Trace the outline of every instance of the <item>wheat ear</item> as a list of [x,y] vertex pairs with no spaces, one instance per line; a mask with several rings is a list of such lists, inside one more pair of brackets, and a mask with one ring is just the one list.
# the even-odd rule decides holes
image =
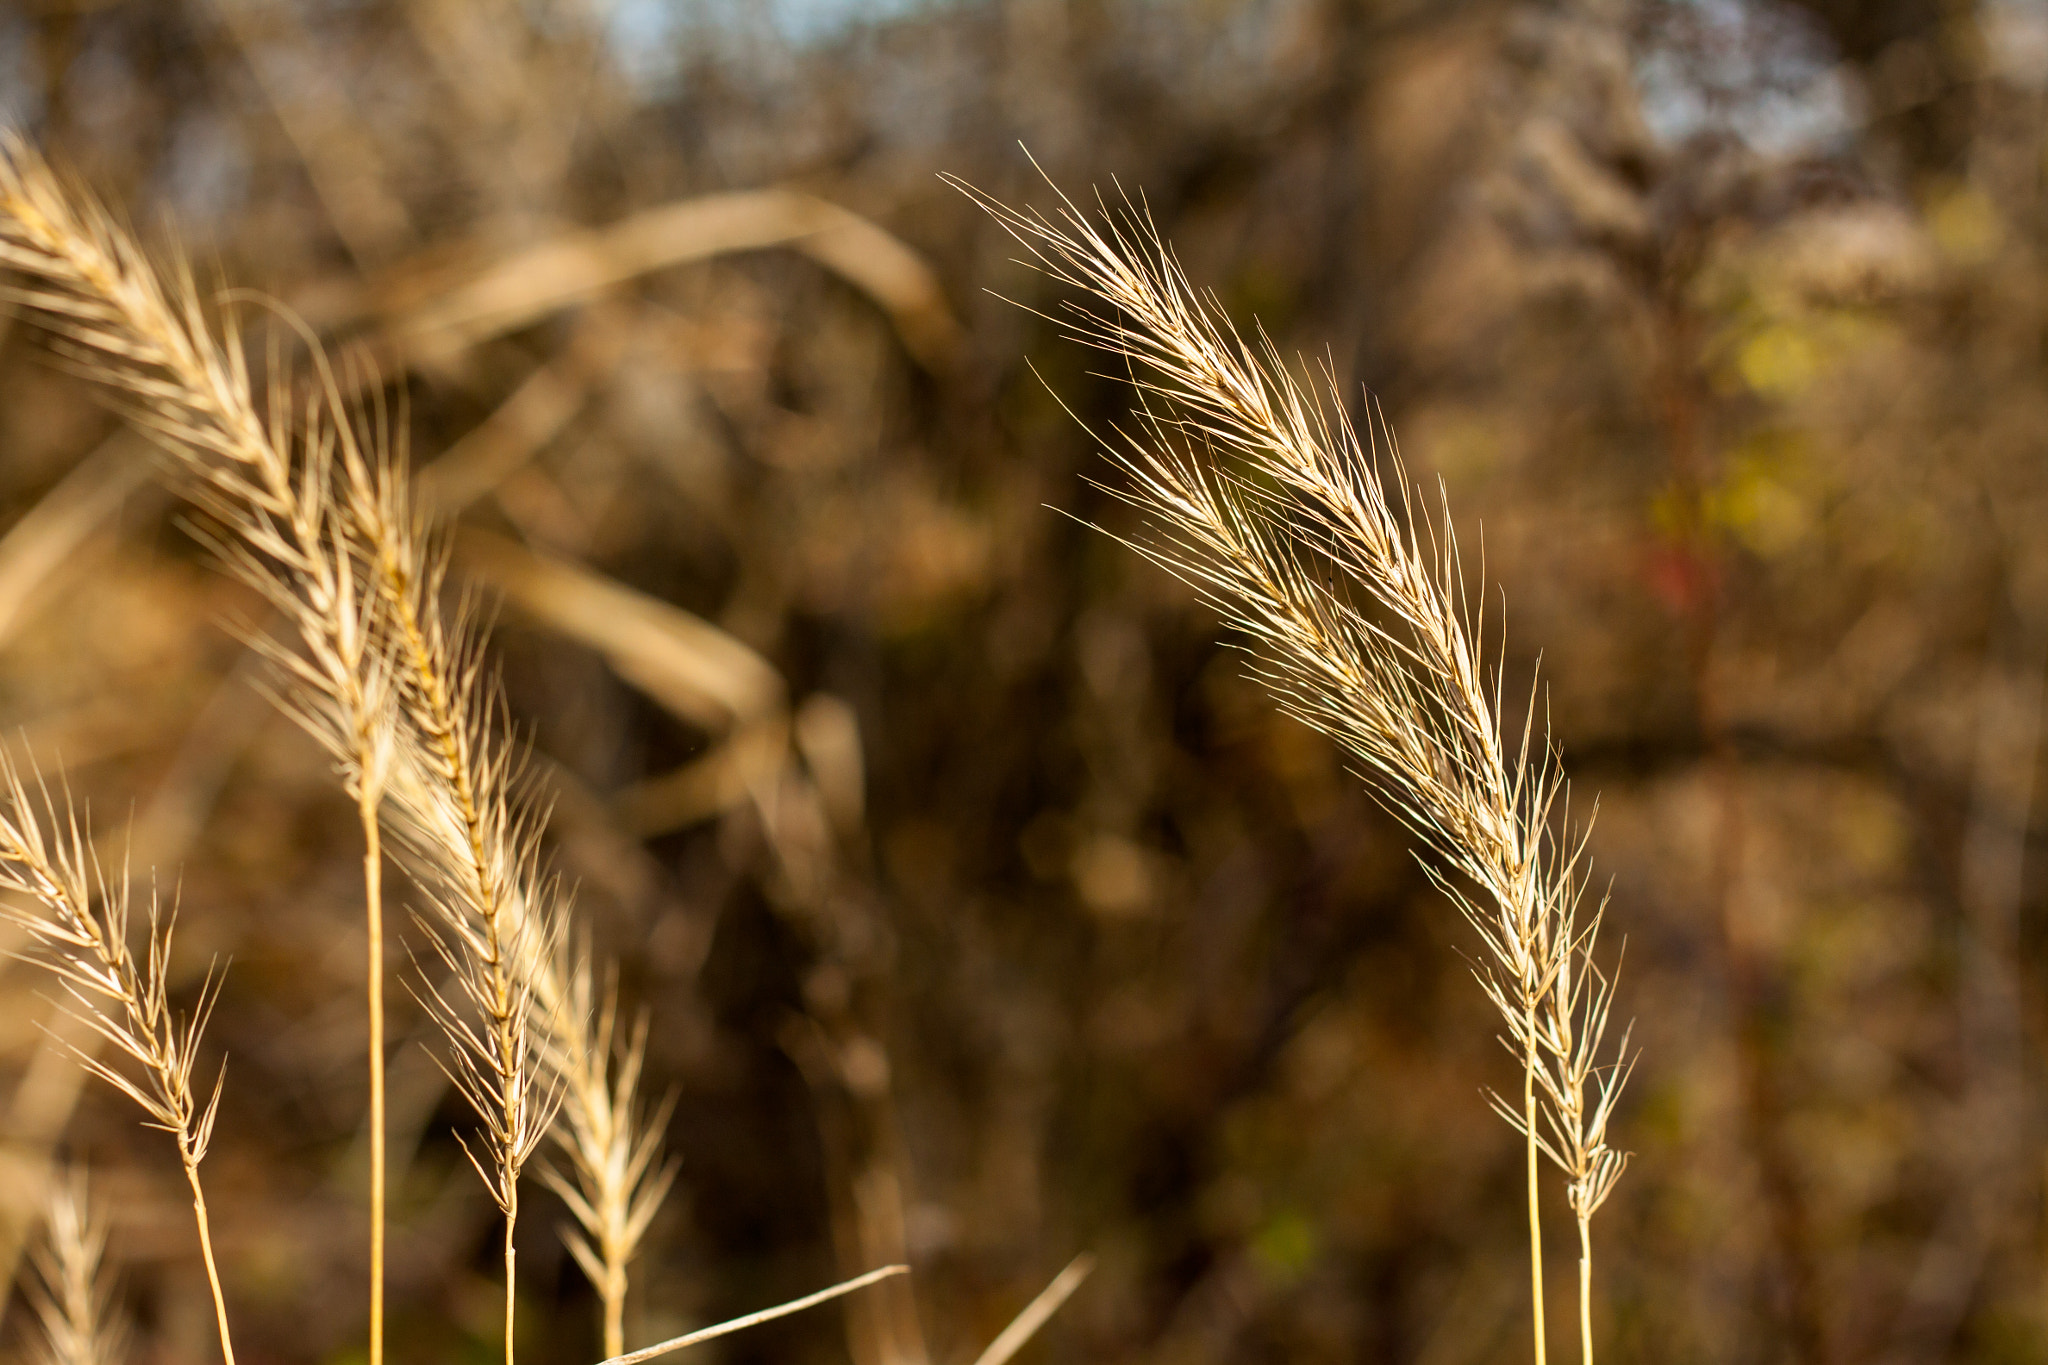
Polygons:
[[49,1365],[115,1365],[124,1353],[125,1331],[111,1310],[103,1264],[107,1238],[105,1226],[91,1214],[83,1168],[74,1168],[54,1176],[45,1205],[45,1236],[31,1257],[40,1282],[27,1293],[42,1330],[42,1359]]
[[603,1349],[606,1360],[625,1353],[623,1322],[629,1264],[674,1181],[679,1163],[662,1155],[661,1135],[674,1102],[671,1098],[646,1112],[639,1094],[647,1037],[644,1015],[622,1045],[617,1045],[617,985],[608,985],[599,1003],[588,956],[581,956],[554,975],[568,986],[567,995],[553,1006],[548,1030],[550,1067],[563,1078],[563,1120],[554,1133],[570,1167],[566,1174],[551,1165],[542,1167],[542,1176],[568,1207],[580,1230],[564,1230],[564,1239],[577,1264],[599,1292],[603,1311]]
[[501,696],[482,659],[482,634],[468,612],[447,623],[439,607],[445,560],[427,551],[403,527],[371,525],[364,531],[375,580],[390,621],[405,742],[390,793],[402,845],[430,912],[420,920],[452,975],[455,994],[427,982],[421,997],[441,1023],[451,1049],[447,1070],[484,1125],[485,1152],[469,1154],[504,1216],[505,1356],[512,1363],[516,1269],[514,1242],[521,1170],[554,1119],[562,1090],[545,1065],[535,986],[558,951],[565,913],[558,884],[540,872],[539,839],[544,816],[520,786],[519,751],[507,737]]
[[505,1215],[506,1351],[510,1362],[518,1174],[559,1114],[576,1176],[574,1188],[549,1171],[549,1180],[589,1235],[569,1247],[602,1299],[607,1354],[623,1351],[623,1313],[630,1261],[673,1181],[673,1167],[660,1159],[666,1111],[647,1112],[636,1100],[640,1076],[639,1044],[613,1058],[615,1001],[596,1006],[587,958],[571,964],[566,947],[568,908],[558,881],[540,873],[539,839],[545,816],[520,778],[520,751],[508,740],[502,699],[483,662],[485,636],[472,611],[447,621],[440,612],[445,558],[422,547],[393,496],[366,485],[352,497],[352,514],[387,620],[405,743],[391,783],[391,808],[415,878],[427,887],[434,935],[480,1028],[468,1028],[438,988],[427,994],[455,1049],[453,1076],[484,1120],[496,1170],[478,1164]]
[[[382,948],[379,818],[390,821],[427,900],[434,941],[453,970],[454,991],[424,991],[451,1044],[450,1072],[486,1128],[479,1168],[505,1217],[507,1356],[516,1283],[512,1243],[520,1171],[554,1111],[532,1027],[535,986],[555,956],[551,940],[562,914],[557,889],[537,872],[538,813],[516,790],[516,760],[471,617],[445,618],[439,596],[445,561],[424,542],[406,498],[403,461],[373,420],[360,425],[316,347],[316,383],[298,404],[280,376],[260,411],[231,316],[225,340],[215,339],[189,270],[173,269],[169,284],[107,215],[64,188],[33,152],[11,139],[0,145],[0,261],[31,282],[8,293],[52,328],[61,351],[83,375],[126,395],[131,417],[157,437],[187,474],[188,493],[218,521],[206,535],[222,558],[268,595],[299,628],[298,648],[271,647],[286,672],[285,705],[334,751],[365,825],[367,901],[373,950]],[[381,1141],[373,1139],[373,1259],[382,1252]],[[381,1136],[382,1053],[372,1053],[373,1129]],[[373,1357],[381,1352],[381,1271],[373,1265]],[[372,1037],[381,1034],[381,960],[372,960]]]
[[1600,915],[1577,916],[1583,835],[1567,846],[1551,832],[1565,822],[1563,781],[1550,746],[1526,728],[1512,745],[1500,727],[1501,676],[1482,661],[1482,622],[1465,604],[1461,563],[1446,515],[1433,526],[1413,509],[1389,438],[1398,509],[1326,374],[1322,391],[1298,382],[1268,338],[1243,339],[1212,297],[1196,292],[1147,215],[1131,205],[1093,220],[1066,199],[1057,216],[1016,212],[954,180],[993,215],[1052,277],[1093,297],[1098,307],[1070,302],[1058,318],[1072,338],[1118,358],[1140,396],[1137,428],[1118,432],[1110,451],[1131,480],[1118,494],[1151,517],[1159,536],[1135,548],[1197,587],[1255,647],[1256,672],[1286,710],[1335,739],[1358,761],[1377,796],[1438,856],[1433,872],[1479,931],[1485,952],[1476,969],[1524,1072],[1521,1105],[1503,1109],[1525,1138],[1534,1359],[1546,1360],[1539,1154],[1563,1167],[1582,1234],[1581,1346],[1590,1365],[1590,1219],[1626,1161],[1605,1145],[1606,1124],[1628,1067],[1597,1062],[1612,992],[1591,964]]
[[603,1300],[607,1350],[622,1339],[628,1264],[673,1182],[673,1167],[660,1159],[665,1110],[649,1112],[636,1102],[640,1068],[638,1047],[613,1057],[615,1002],[608,1000],[599,1020],[586,957],[572,963],[565,949],[569,908],[557,880],[541,875],[539,845],[546,814],[520,779],[521,750],[510,740],[501,697],[485,662],[486,632],[473,611],[442,614],[445,552],[429,544],[408,501],[402,461],[390,454],[368,461],[362,444],[338,443],[350,534],[376,596],[402,737],[392,777],[390,809],[416,880],[428,887],[435,941],[453,967],[477,1029],[467,1028],[438,989],[428,995],[457,1056],[452,1074],[484,1119],[495,1169],[484,1174],[505,1215],[507,1352],[510,1359],[518,1177],[541,1137],[560,1116],[580,1192],[567,1203],[594,1241],[569,1246]]
[[167,281],[126,234],[84,196],[68,191],[30,149],[8,136],[0,139],[0,262],[30,282],[4,294],[51,326],[60,354],[82,375],[123,395],[128,415],[174,457],[188,493],[217,520],[203,535],[224,563],[268,598],[294,627],[299,648],[258,640],[291,681],[278,698],[335,756],[364,828],[371,1144],[370,1363],[382,1365],[385,1224],[384,947],[378,812],[393,750],[389,674],[377,644],[376,597],[361,590],[344,513],[330,494],[336,453],[357,468],[367,467],[357,435],[329,384],[316,387],[302,405],[294,402],[277,365],[267,415],[259,409],[231,318],[225,343],[215,339],[189,270],[175,269]]
[[234,1365],[234,1354],[200,1171],[214,1128],[220,1092],[218,1081],[202,1103],[192,1078],[202,1031],[218,994],[219,977],[209,971],[191,1014],[180,1016],[170,1008],[166,981],[173,920],[153,895],[148,902],[145,953],[138,959],[129,941],[131,890],[126,869],[110,877],[91,851],[82,820],[67,799],[61,805],[38,777],[34,798],[13,759],[0,755],[0,888],[25,899],[0,908],[0,914],[30,936],[63,988],[66,1006],[114,1051],[112,1060],[73,1048],[79,1064],[138,1103],[148,1124],[171,1135],[189,1188],[224,1361]]

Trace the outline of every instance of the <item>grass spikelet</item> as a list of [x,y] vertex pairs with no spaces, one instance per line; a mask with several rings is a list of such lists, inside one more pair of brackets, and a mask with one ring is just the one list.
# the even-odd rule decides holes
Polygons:
[[53,1177],[45,1207],[44,1239],[31,1256],[40,1283],[29,1286],[28,1298],[42,1332],[40,1358],[48,1365],[117,1365],[125,1353],[126,1330],[111,1308],[103,1263],[107,1239],[105,1225],[91,1214],[84,1171],[76,1167]]
[[555,978],[567,983],[567,995],[550,1011],[549,1064],[563,1081],[563,1121],[555,1131],[569,1170],[545,1165],[541,1175],[567,1205],[579,1228],[563,1230],[567,1248],[599,1294],[603,1311],[603,1346],[606,1359],[625,1354],[623,1320],[629,1265],[677,1176],[678,1160],[663,1157],[662,1138],[674,1100],[666,1100],[648,1111],[639,1095],[648,1029],[643,1015],[627,1040],[617,1039],[617,986],[607,987],[599,1003],[588,956],[581,955]]
[[484,664],[481,634],[468,612],[446,625],[438,605],[443,560],[419,554],[415,538],[393,528],[371,528],[372,570],[390,625],[406,744],[389,793],[400,844],[429,910],[419,921],[451,975],[454,992],[429,982],[421,993],[451,1045],[447,1069],[485,1129],[484,1153],[467,1149],[504,1217],[505,1353],[512,1362],[519,1177],[556,1113],[562,1090],[544,1063],[545,1041],[534,1028],[544,976],[557,955],[566,914],[558,884],[540,872],[539,838],[544,815],[521,790],[518,751],[507,737],[501,697]]
[[[1015,211],[953,180],[997,220],[1047,274],[1090,298],[1068,302],[1055,318],[1073,339],[1113,356],[1138,394],[1135,425],[1105,442],[1130,482],[1113,492],[1146,514],[1157,535],[1135,548],[1196,587],[1254,647],[1255,671],[1285,710],[1336,740],[1357,762],[1375,794],[1437,856],[1431,870],[1477,930],[1484,950],[1475,968],[1524,1073],[1520,1104],[1498,1106],[1525,1137],[1534,1359],[1546,1360],[1538,1158],[1546,1155],[1563,1170],[1582,1241],[1580,1313],[1583,1357],[1590,1363],[1590,1221],[1626,1162],[1605,1143],[1608,1119],[1628,1069],[1625,1059],[1601,1063],[1612,986],[1593,964],[1600,913],[1579,913],[1584,833],[1568,839],[1565,785],[1547,738],[1534,734],[1534,712],[1519,738],[1502,732],[1500,673],[1483,659],[1484,622],[1467,605],[1460,559],[1445,508],[1432,517],[1415,507],[1383,421],[1362,441],[1325,370],[1319,384],[1299,381],[1264,332],[1246,339],[1211,297],[1196,290],[1144,211],[1130,203],[1089,216],[1064,197],[1056,215]],[[1392,498],[1374,455],[1391,469]]]
[[558,1016],[533,1004],[566,998],[554,967],[565,908],[558,886],[539,872],[540,812],[519,782],[518,761],[473,613],[442,610],[445,559],[427,540],[406,495],[406,466],[381,412],[352,410],[332,367],[314,347],[312,385],[296,398],[281,359],[273,353],[267,401],[259,405],[232,313],[216,331],[188,269],[155,267],[123,231],[16,139],[0,140],[0,263],[26,281],[3,295],[47,326],[71,367],[117,394],[129,415],[169,452],[188,496],[213,519],[200,533],[221,559],[282,611],[297,639],[259,643],[281,668],[280,702],[330,750],[363,822],[370,953],[372,1188],[371,1365],[382,1355],[383,1132],[381,829],[387,823],[426,903],[422,921],[449,977],[421,990],[450,1042],[446,1066],[485,1130],[471,1154],[505,1217],[506,1355],[510,1361],[518,1177],[553,1116],[560,1086],[550,1080],[534,1021]]
[[[50,328],[56,349],[74,371],[117,394],[124,412],[169,454],[184,491],[212,520],[195,530],[228,569],[268,599],[290,625],[296,644],[260,637],[253,641],[282,671],[275,699],[335,757],[343,786],[357,806],[365,840],[371,1159],[370,1363],[381,1365],[385,1234],[384,938],[378,814],[395,749],[389,661],[379,642],[378,597],[365,589],[350,531],[357,506],[388,506],[397,496],[389,462],[368,452],[327,371],[303,401],[293,399],[283,364],[273,362],[268,404],[260,409],[231,314],[218,340],[189,270],[160,271],[91,199],[63,185],[34,152],[12,137],[0,138],[0,262],[29,283],[0,293]],[[335,498],[337,457],[346,470],[346,502]]]
[[38,778],[31,784],[11,758],[0,758],[0,889],[22,899],[0,907],[0,914],[26,933],[62,987],[64,1004],[111,1050],[110,1058],[75,1048],[74,1056],[85,1069],[132,1099],[143,1111],[146,1124],[171,1135],[188,1184],[224,1360],[233,1365],[234,1353],[200,1172],[213,1132],[220,1093],[219,1081],[203,1099],[193,1080],[201,1036],[218,993],[220,977],[209,971],[191,1011],[180,1015],[170,1005],[166,980],[173,920],[152,894],[146,908],[145,948],[139,957],[131,943],[131,885],[125,868],[110,876],[91,851],[83,821],[68,800],[60,802]]

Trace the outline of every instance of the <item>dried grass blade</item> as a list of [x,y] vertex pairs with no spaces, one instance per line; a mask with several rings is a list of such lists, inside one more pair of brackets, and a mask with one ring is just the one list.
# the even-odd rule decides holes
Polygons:
[[991,1343],[976,1360],[974,1365],[1005,1365],[1043,1326],[1092,1273],[1095,1263],[1092,1255],[1083,1253],[1076,1256]]
[[907,1265],[891,1265],[874,1270],[819,1291],[771,1308],[762,1310],[688,1333],[648,1347],[604,1360],[599,1365],[636,1365],[666,1354],[805,1310],[892,1277],[909,1273]]

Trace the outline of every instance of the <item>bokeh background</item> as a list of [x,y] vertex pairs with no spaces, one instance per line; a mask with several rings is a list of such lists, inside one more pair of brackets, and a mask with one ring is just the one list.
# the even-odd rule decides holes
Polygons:
[[[715,1360],[961,1365],[1077,1251],[1100,1268],[1031,1350],[1042,1361],[1478,1363],[1526,1358],[1518,1143],[1481,1094],[1515,1078],[1466,967],[1467,933],[1329,744],[1279,716],[1192,594],[1085,524],[1137,531],[1081,424],[1114,421],[1126,400],[1038,315],[1061,297],[939,173],[1024,205],[1054,202],[1018,142],[1070,193],[1131,191],[1224,305],[1382,402],[1414,476],[1446,487],[1476,586],[1505,600],[1508,691],[1536,670],[1592,842],[1643,1057],[1618,1126],[1635,1163],[1601,1224],[1600,1339],[1617,1362],[2012,1362],[2048,1359],[2044,1194],[2041,716],[2048,654],[2048,5],[2032,0],[0,0],[0,115],[208,277],[260,290],[379,366],[454,539],[458,575],[497,604],[507,689],[556,801],[551,850],[649,1035],[683,1176],[641,1269],[628,1332],[644,1342],[904,1256],[914,1285],[703,1348]],[[229,1057],[214,1218],[251,1361],[353,1362],[363,1331],[359,862],[352,812],[230,628],[262,612],[194,548],[140,445],[17,324],[0,348],[0,723],[90,800],[99,827],[182,899],[182,970],[232,960],[211,1040]],[[40,1030],[64,1028],[27,967],[0,970],[0,1251],[13,1266],[53,1159],[93,1166],[142,1362],[207,1360],[210,1327],[174,1169],[117,1096],[84,1087]],[[394,1359],[484,1360],[493,1348],[493,1212],[448,1131],[461,1117],[401,996],[395,1069]],[[525,1359],[592,1359],[593,1308],[537,1191],[522,1229]],[[1572,1251],[1552,1262],[1563,1329]]]

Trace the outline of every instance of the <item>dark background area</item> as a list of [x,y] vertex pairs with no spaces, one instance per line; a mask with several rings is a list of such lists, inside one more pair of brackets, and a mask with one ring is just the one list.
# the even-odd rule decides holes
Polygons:
[[[1541,656],[1546,708],[1592,840],[1642,1059],[1617,1128],[1635,1163],[1600,1224],[1602,1350],[1617,1362],[2007,1362],[2045,1356],[2041,710],[2048,659],[2048,8],[2035,1],[968,0],[880,5],[636,0],[0,0],[0,116],[203,274],[269,293],[402,390],[414,458],[457,519],[457,573],[499,599],[510,702],[557,797],[552,851],[650,1033],[683,1177],[639,1270],[628,1336],[644,1343],[905,1255],[914,1289],[706,1346],[722,1360],[962,1365],[1077,1251],[1098,1271],[1030,1351],[1058,1361],[1471,1363],[1525,1358],[1519,1143],[1481,1094],[1514,1078],[1466,964],[1470,936],[1329,744],[1279,715],[1195,596],[1099,532],[1138,530],[1090,437],[1127,399],[1037,315],[1062,297],[940,173],[1017,204],[1053,205],[1019,141],[1069,194],[1131,192],[1228,310],[1382,403],[1413,477],[1447,496],[1476,590],[1506,604],[1505,690],[1522,696]],[[224,622],[262,617],[183,534],[140,446],[16,324],[0,365],[0,719],[183,892],[182,960],[233,959],[211,1041],[231,1059],[212,1179],[229,1296],[250,1361],[357,1361],[363,1329],[359,861],[352,812]],[[0,1213],[18,1250],[53,1153],[93,1165],[143,1360],[207,1359],[210,1321],[174,1171],[116,1096],[82,1089],[37,1030],[51,1008],[13,965],[0,974]],[[447,1130],[459,1117],[402,996],[394,1077],[394,1361],[489,1357],[494,1213]],[[593,1309],[537,1188],[521,1254],[527,1360],[590,1359]],[[1558,1204],[1553,1348],[1564,1352],[1572,1251]]]

